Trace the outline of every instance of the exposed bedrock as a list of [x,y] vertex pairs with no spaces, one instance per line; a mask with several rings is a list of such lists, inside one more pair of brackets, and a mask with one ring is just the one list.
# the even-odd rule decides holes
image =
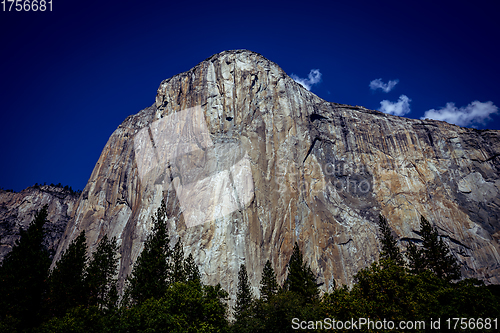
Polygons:
[[404,249],[406,239],[416,239],[421,214],[435,225],[463,266],[462,272],[465,277],[477,277],[491,283],[500,283],[500,176],[500,131],[463,128],[443,122],[416,120],[393,116],[361,107],[330,103],[309,92],[289,77],[278,65],[253,52],[240,50],[222,52],[207,59],[192,69],[161,82],[153,105],[126,119],[110,137],[76,206],[75,217],[69,222],[56,256],[85,228],[91,251],[104,234],[116,236],[120,243],[120,277],[122,282],[138,256],[151,227],[151,217],[164,197],[167,204],[172,243],[182,237],[186,254],[192,253],[200,267],[204,283],[219,283],[233,295],[237,284],[237,273],[241,263],[245,263],[253,287],[257,290],[264,264],[270,258],[281,282],[284,278],[294,242],[298,242],[308,262],[326,290],[335,284],[352,284],[354,273],[378,259],[380,247],[377,234],[378,213],[385,215]]

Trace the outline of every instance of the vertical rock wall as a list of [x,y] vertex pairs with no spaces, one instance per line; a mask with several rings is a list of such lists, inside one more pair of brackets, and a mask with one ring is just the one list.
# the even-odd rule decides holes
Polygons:
[[[280,67],[256,53],[241,50],[222,52],[207,59],[189,71],[161,82],[154,105],[126,119],[110,137],[78,202],[74,217],[68,225],[55,259],[82,230],[86,229],[90,248],[94,248],[104,234],[117,237],[120,243],[120,276],[122,283],[140,252],[151,227],[151,217],[164,197],[167,203],[172,243],[181,237],[187,254],[192,252],[206,283],[221,283],[224,288],[234,295],[239,265],[245,262],[253,288],[257,291],[264,262],[270,258],[281,282],[284,278],[294,242],[298,242],[307,260],[326,290],[336,283],[350,284],[355,273],[378,258],[377,216],[384,213],[404,248],[406,240],[418,238],[419,218],[421,214],[435,224],[463,266],[462,273],[467,277],[478,277],[492,283],[500,283],[500,158],[500,132],[463,128],[442,122],[414,120],[389,115],[363,108],[327,102],[301,87],[283,72]],[[201,108],[211,146],[237,145],[247,154],[253,186],[246,204],[209,222],[187,228],[185,219],[186,209],[179,201],[179,184],[186,183],[188,169],[219,170],[224,161],[241,159],[241,150],[221,149],[208,150],[208,145],[201,144],[182,159],[164,160],[157,170],[142,175],[140,165],[157,157],[141,153],[137,142],[154,147],[161,144],[154,129],[158,122],[190,108]],[[222,204],[214,201],[207,210],[223,209]],[[135,139],[147,130],[151,141]],[[200,184],[193,193],[214,190]],[[181,127],[178,135],[187,135],[188,127]]]

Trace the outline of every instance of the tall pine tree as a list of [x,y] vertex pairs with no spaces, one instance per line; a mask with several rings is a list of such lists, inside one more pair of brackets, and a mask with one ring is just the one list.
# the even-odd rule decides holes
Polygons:
[[422,248],[417,248],[414,244],[410,244],[408,248],[408,257],[410,264],[410,268],[414,273],[418,273],[426,269],[432,271],[437,277],[448,281],[460,279],[460,267],[457,261],[452,255],[450,250],[441,237],[440,237],[436,228],[431,226],[430,222],[421,216],[420,230],[419,232],[422,238]]
[[43,295],[47,287],[46,280],[49,272],[50,262],[48,250],[43,246],[43,241],[45,233],[43,227],[47,220],[48,211],[48,207],[44,206],[41,210],[36,213],[34,219],[26,230],[20,230],[20,237],[15,243],[11,252],[6,255],[0,268],[0,321],[6,320],[17,321],[19,324],[18,328],[21,329],[32,327],[38,324],[41,319]]
[[239,271],[238,276],[238,287],[236,295],[237,299],[236,298],[235,313],[235,319],[240,320],[245,316],[245,311],[249,309],[252,303],[253,297],[250,287],[250,282],[249,284],[246,266],[242,264]]
[[401,266],[404,264],[402,255],[397,245],[397,241],[393,235],[392,236],[392,231],[389,226],[387,220],[383,215],[379,215],[379,231],[381,235],[381,240],[382,250],[380,254],[381,259],[389,259],[393,260],[396,264]]
[[268,302],[270,299],[272,297],[278,293],[279,287],[277,282],[275,273],[270,261],[267,260],[262,273],[262,277],[260,283],[260,290],[261,298],[264,302]]
[[93,253],[86,272],[85,280],[88,296],[88,304],[92,306],[106,307],[114,302],[112,299],[116,293],[116,280],[114,279],[118,266],[117,256],[118,248],[114,237],[110,240],[105,234],[99,243],[95,252]]
[[49,280],[49,290],[47,304],[49,311],[49,315],[54,316],[62,316],[69,310],[77,306],[87,304],[86,299],[87,295],[84,280],[84,276],[87,265],[87,249],[85,231],[82,231],[78,237],[72,241],[57,263],[50,275]]
[[407,256],[408,261],[408,265],[411,273],[415,274],[419,274],[425,271],[426,269],[426,261],[424,257],[424,251],[415,245],[415,243],[411,242],[410,242],[407,247],[406,258]]
[[296,241],[293,250],[292,255],[288,264],[288,274],[284,284],[284,289],[295,293],[302,297],[303,301],[310,303],[318,299],[319,295],[319,291],[316,279],[309,265],[307,265],[303,260],[303,256]]
[[172,255],[172,283],[179,282],[186,282],[186,274],[184,262],[184,255],[182,243],[180,237],[174,247]]
[[201,277],[198,266],[197,266],[191,253],[190,253],[186,259],[184,265],[186,276],[187,281],[200,282]]
[[135,264],[132,272],[128,279],[128,284],[125,294],[125,302],[131,301],[133,303],[139,304],[150,298],[161,298],[167,290],[171,277],[171,267],[170,263],[171,251],[169,244],[170,242],[166,223],[167,218],[165,201],[163,199],[161,204],[154,216],[152,216],[153,224],[152,231],[145,242],[144,247]]

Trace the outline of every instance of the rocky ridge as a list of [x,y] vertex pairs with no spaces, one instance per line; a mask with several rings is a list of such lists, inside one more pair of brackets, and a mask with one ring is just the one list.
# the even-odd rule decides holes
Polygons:
[[[409,119],[390,115],[360,107],[327,102],[305,89],[293,80],[276,64],[254,52],[239,50],[215,54],[190,70],[163,81],[159,86],[154,104],[125,120],[110,137],[74,210],[56,254],[56,260],[81,230],[85,230],[91,251],[104,235],[116,236],[120,245],[120,280],[122,284],[140,252],[151,227],[151,217],[164,197],[167,203],[172,244],[180,237],[184,243],[186,255],[192,252],[206,283],[219,283],[234,296],[239,265],[245,263],[256,295],[265,260],[270,259],[282,282],[294,242],[298,243],[325,291],[337,284],[351,284],[355,273],[378,258],[377,216],[380,212],[387,217],[403,248],[408,240],[418,240],[419,220],[421,213],[436,226],[462,265],[464,277],[476,277],[491,283],[500,283],[500,131],[464,128],[438,121]],[[240,202],[234,210],[215,216],[213,221],[187,227],[187,207],[179,193],[188,188],[191,194],[213,192],[214,186],[224,191],[234,189],[232,202]],[[178,135],[194,132],[206,133],[195,139],[198,148],[189,146],[180,154],[158,150],[158,123],[184,111],[202,109],[207,132],[195,129],[200,125],[187,121],[172,125]],[[252,177],[245,177],[231,169],[230,186],[222,185],[209,176],[225,172],[218,162],[233,158],[235,163],[242,160],[246,156]],[[194,166],[213,181],[204,182],[185,172]],[[220,212],[229,204],[214,200],[206,210]],[[228,144],[241,147],[247,155],[235,150],[218,148]],[[243,202],[236,193],[246,188],[248,200]],[[251,191],[242,184],[251,179]]]
[[41,209],[44,205],[48,205],[48,222],[45,226],[46,232],[45,243],[52,257],[55,253],[69,220],[72,218],[79,195],[62,187],[46,185],[39,185],[26,188],[20,192],[11,192],[0,189],[0,262],[1,262],[20,236],[20,229],[26,230],[32,221],[36,212]]

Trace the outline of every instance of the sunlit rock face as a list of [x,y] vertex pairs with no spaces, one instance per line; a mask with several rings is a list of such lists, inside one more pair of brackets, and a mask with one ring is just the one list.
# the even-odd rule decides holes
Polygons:
[[4,260],[5,255],[10,252],[15,243],[20,237],[20,229],[26,230],[33,220],[35,215],[44,205],[48,205],[48,221],[44,226],[46,233],[44,242],[52,257],[56,251],[67,224],[73,215],[79,195],[61,187],[46,185],[30,187],[17,193],[0,190],[0,262]]
[[461,263],[463,276],[480,278],[492,283],[500,283],[500,176],[500,132],[463,128],[442,122],[406,119],[359,107],[327,102],[308,91],[294,81],[276,64],[251,51],[224,51],[209,58],[190,70],[161,82],[153,105],[126,119],[110,137],[78,202],[74,218],[68,225],[58,251],[58,256],[82,230],[86,230],[91,251],[105,234],[117,237],[120,245],[120,276],[122,283],[140,252],[151,228],[151,217],[164,197],[167,204],[172,244],[180,237],[184,243],[186,255],[192,252],[206,283],[219,283],[234,296],[240,264],[245,263],[253,286],[256,292],[266,259],[271,259],[280,281],[284,279],[294,242],[298,243],[325,291],[337,284],[352,284],[354,273],[378,259],[379,248],[376,223],[380,212],[387,217],[403,249],[409,239],[416,239],[421,213],[435,225]]

